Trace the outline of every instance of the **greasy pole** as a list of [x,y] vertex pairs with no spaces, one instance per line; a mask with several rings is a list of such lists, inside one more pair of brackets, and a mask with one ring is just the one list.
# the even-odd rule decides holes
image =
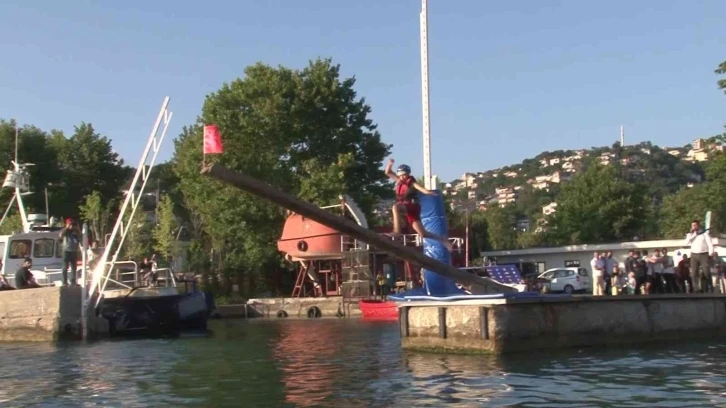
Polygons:
[[201,174],[233,186],[239,189],[268,200],[285,208],[387,252],[405,261],[411,262],[443,276],[453,279],[462,285],[471,285],[471,291],[476,294],[516,292],[514,288],[501,284],[488,278],[481,277],[462,271],[451,265],[446,264],[426,256],[416,250],[397,243],[389,238],[385,238],[346,219],[318,207],[244,174],[228,169],[217,163],[203,167]]

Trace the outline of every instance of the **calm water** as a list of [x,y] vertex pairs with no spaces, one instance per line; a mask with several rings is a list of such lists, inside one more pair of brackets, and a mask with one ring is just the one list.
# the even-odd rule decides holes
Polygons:
[[367,407],[481,406],[492,407],[726,407],[726,343],[693,343],[684,346],[643,350],[572,350],[565,353],[543,353],[504,358],[456,355],[441,355],[403,352],[400,347],[396,324],[373,324],[350,320],[226,321],[214,321],[211,336],[164,340],[109,341],[90,344],[55,345],[21,344],[3,345],[0,354],[0,407],[48,406],[194,406],[277,407],[294,406]]

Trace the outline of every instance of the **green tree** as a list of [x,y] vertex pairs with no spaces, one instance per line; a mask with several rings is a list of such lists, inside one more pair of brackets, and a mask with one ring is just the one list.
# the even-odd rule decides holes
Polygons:
[[[721,62],[715,71],[716,74],[721,75],[726,75],[726,61],[722,62],[722,64]],[[725,92],[726,92],[726,79],[719,79],[717,83],[719,88]]]
[[[676,193],[665,197],[661,208],[660,229],[661,235],[665,238],[682,238],[689,230],[691,220],[696,219],[702,220],[710,205],[710,199],[707,186],[703,185],[697,185],[692,188],[684,188]],[[720,213],[714,218],[719,218]]]
[[51,144],[58,154],[58,161],[64,180],[65,187],[57,190],[58,201],[57,206],[61,216],[75,216],[79,214],[78,209],[83,203],[84,198],[94,191],[99,193],[103,202],[108,202],[118,198],[124,186],[130,177],[131,171],[123,162],[113,150],[110,139],[97,133],[91,124],[81,123],[75,130],[73,136],[67,139],[58,131],[52,136]]
[[550,222],[550,231],[560,244],[577,244],[611,242],[631,240],[638,235],[648,216],[643,190],[621,178],[621,172],[618,165],[603,166],[598,164],[591,164],[585,171],[574,177],[572,181],[563,185],[561,193],[557,199],[558,207]]
[[512,249],[517,247],[516,217],[514,205],[508,205],[500,208],[497,204],[489,207],[484,213],[487,224],[487,240],[493,250],[497,250]]
[[[45,202],[44,189],[50,183],[57,183],[61,180],[56,151],[49,142],[49,136],[44,132],[35,126],[27,125],[18,128],[18,158],[20,163],[33,165],[27,167],[30,177],[30,190],[33,194],[22,197],[28,213],[38,212],[45,213]],[[15,129],[18,124],[14,121],[0,120],[0,162],[4,167],[2,171],[13,168],[11,162],[15,157]],[[0,202],[7,202],[15,191],[3,188],[0,192]],[[60,202],[58,197],[53,196],[51,188],[50,193],[50,208],[54,209]]]
[[160,199],[159,203],[156,209],[156,224],[153,229],[154,250],[158,254],[160,258],[168,262],[176,255],[176,241],[175,232],[177,231],[178,225],[174,212],[174,205],[168,195],[163,195]]
[[688,229],[691,220],[696,219],[702,220],[707,211],[712,211],[711,228],[714,233],[726,231],[726,154],[716,153],[709,161],[705,171],[706,181],[691,188],[683,188],[679,191],[665,198],[661,210],[661,232],[663,236],[670,238],[677,238],[683,236]]
[[86,197],[85,201],[79,208],[82,219],[89,223],[89,227],[95,240],[97,240],[103,244],[106,234],[111,232],[113,211],[117,206],[116,201],[112,200],[108,202],[103,202],[100,193],[95,190]]
[[209,238],[207,242],[224,255],[221,267],[227,275],[234,273],[242,288],[249,290],[263,284],[264,271],[279,267],[281,259],[274,243],[279,237],[285,212],[277,206],[216,182],[200,178],[199,169],[202,162],[202,124],[216,123],[222,135],[225,153],[214,159],[228,167],[245,173],[294,194],[301,194],[319,203],[345,191],[368,213],[379,198],[390,194],[390,186],[381,170],[383,160],[390,152],[390,146],[383,143],[375,125],[369,117],[370,107],[355,94],[353,78],[341,78],[339,66],[332,64],[330,60],[315,60],[302,70],[256,64],[245,69],[245,78],[234,80],[206,98],[198,123],[184,128],[176,143],[174,169],[180,181],[179,186],[189,210],[199,216],[198,224]]
[[150,221],[147,214],[138,208],[134,215],[133,219],[130,219],[131,211],[128,207],[124,219],[124,225],[128,230],[122,251],[126,259],[138,261],[146,257],[150,256],[153,248],[153,244],[152,233],[153,225]]
[[22,220],[19,213],[15,212],[16,213],[9,213],[6,218],[0,226],[0,235],[10,235],[13,233],[18,233],[23,231]]

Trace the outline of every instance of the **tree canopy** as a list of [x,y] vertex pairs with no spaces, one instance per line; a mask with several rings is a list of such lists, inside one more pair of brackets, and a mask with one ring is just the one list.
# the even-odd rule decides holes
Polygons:
[[[18,157],[20,162],[35,164],[28,167],[30,178],[30,190],[33,194],[23,197],[27,210],[31,213],[45,213],[45,192],[47,188],[50,215],[57,217],[78,217],[82,211],[80,207],[86,203],[86,197],[97,191],[99,202],[108,203],[118,198],[123,186],[131,171],[111,148],[110,140],[96,132],[90,123],[81,123],[69,139],[61,131],[53,130],[46,132],[32,125],[18,126]],[[15,155],[15,129],[17,125],[15,121],[0,120],[0,160],[8,170]],[[0,192],[0,202],[7,203],[12,196],[13,190],[3,188]],[[14,208],[10,214],[16,213]]]
[[328,59],[311,61],[303,70],[269,66],[259,63],[245,69],[245,76],[225,84],[216,92],[208,95],[197,123],[186,127],[176,142],[173,164],[185,205],[199,217],[198,224],[213,246],[224,253],[223,269],[237,271],[248,286],[262,279],[260,270],[281,263],[275,242],[279,237],[285,214],[281,208],[216,182],[201,179],[199,173],[202,160],[202,128],[204,124],[216,124],[222,135],[225,152],[212,160],[218,160],[229,168],[238,170],[320,205],[335,203],[339,194],[350,194],[368,214],[379,197],[391,192],[381,168],[383,159],[390,153],[390,146],[383,143],[374,123],[369,117],[371,109],[354,91],[355,78],[341,78],[340,68]]

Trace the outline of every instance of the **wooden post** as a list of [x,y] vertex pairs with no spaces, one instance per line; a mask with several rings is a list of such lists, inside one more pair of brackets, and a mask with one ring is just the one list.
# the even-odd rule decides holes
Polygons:
[[501,284],[493,280],[462,271],[451,265],[440,262],[417,251],[399,244],[372,231],[361,227],[355,223],[318,207],[244,174],[230,170],[217,163],[214,163],[203,168],[200,173],[270,201],[294,212],[366,243],[374,247],[379,248],[405,261],[411,262],[443,276],[453,279],[461,284],[470,285],[473,293],[483,294],[490,293],[504,293],[517,292],[514,288]]

